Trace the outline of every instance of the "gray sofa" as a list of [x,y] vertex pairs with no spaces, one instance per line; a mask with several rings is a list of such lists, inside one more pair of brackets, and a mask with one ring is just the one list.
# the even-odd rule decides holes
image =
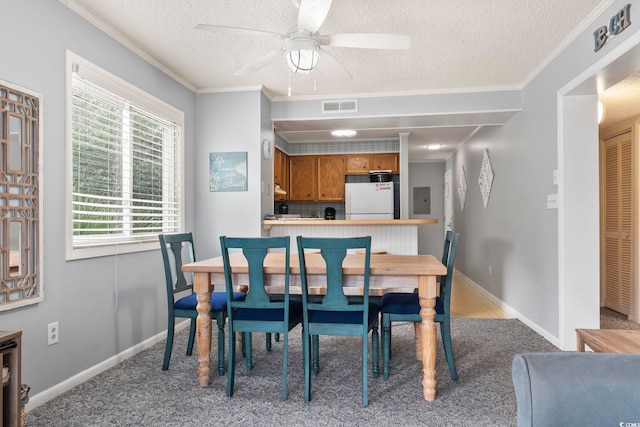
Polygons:
[[517,401],[517,418],[519,427],[532,426],[593,426],[640,427],[640,355],[631,355],[596,353],[559,352],[555,353],[534,353],[515,355],[512,365],[512,375]]

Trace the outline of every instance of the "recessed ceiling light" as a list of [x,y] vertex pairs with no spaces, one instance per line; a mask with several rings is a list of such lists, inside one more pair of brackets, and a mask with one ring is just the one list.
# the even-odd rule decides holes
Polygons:
[[443,147],[442,146],[441,144],[431,144],[427,146],[428,151],[429,150],[438,150]]
[[356,135],[358,133],[354,130],[348,130],[344,129],[346,130],[335,130],[330,133],[335,137],[352,137]]

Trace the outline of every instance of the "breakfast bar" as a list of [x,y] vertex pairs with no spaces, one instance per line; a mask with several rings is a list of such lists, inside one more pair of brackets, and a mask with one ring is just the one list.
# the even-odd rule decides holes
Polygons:
[[[303,235],[309,237],[354,237],[368,235],[372,237],[372,251],[398,255],[418,255],[418,226],[429,224],[437,224],[437,219],[391,219],[369,220],[365,219],[351,220],[327,220],[315,218],[285,218],[273,220],[263,220],[263,228],[270,231],[270,236],[289,236],[293,239],[298,235]],[[292,247],[295,247],[295,241],[292,239]]]

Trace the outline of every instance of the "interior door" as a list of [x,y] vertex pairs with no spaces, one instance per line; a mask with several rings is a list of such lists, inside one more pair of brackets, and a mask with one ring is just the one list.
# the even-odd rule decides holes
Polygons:
[[635,228],[634,224],[635,200],[634,193],[635,189],[634,176],[635,164],[633,154],[632,132],[630,131],[603,140],[601,154],[602,158],[601,169],[602,189],[601,210],[602,216],[601,220],[602,238],[601,277],[604,296],[604,306],[629,316],[631,303],[631,289],[635,279]]

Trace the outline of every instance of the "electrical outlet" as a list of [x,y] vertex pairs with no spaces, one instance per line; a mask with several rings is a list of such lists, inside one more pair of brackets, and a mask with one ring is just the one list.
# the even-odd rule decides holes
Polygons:
[[59,339],[59,324],[57,321],[52,323],[48,324],[48,345],[52,345],[58,343]]

